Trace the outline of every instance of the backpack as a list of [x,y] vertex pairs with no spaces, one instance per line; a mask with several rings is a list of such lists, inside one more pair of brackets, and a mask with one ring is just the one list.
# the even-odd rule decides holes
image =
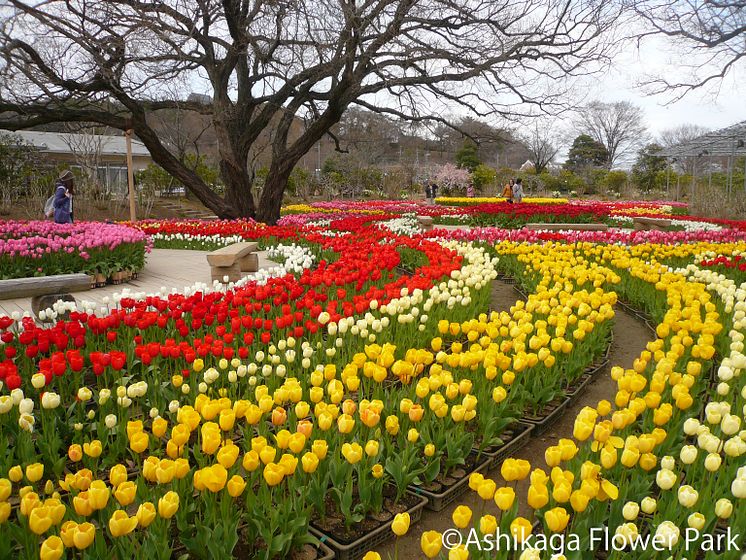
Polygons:
[[44,205],[44,215],[48,218],[52,217],[54,213],[54,203],[55,195],[53,195],[47,199]]

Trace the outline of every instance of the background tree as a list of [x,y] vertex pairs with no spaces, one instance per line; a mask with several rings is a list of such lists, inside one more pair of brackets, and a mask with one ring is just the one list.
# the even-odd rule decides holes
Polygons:
[[455,158],[457,166],[460,168],[466,169],[470,172],[473,172],[481,163],[481,162],[477,154],[477,144],[471,141],[466,141],[461,148],[456,154]]
[[632,152],[645,142],[645,135],[644,116],[641,109],[628,101],[609,103],[594,101],[578,112],[575,127],[578,133],[589,135],[597,141],[604,145],[608,153],[607,165],[610,169],[624,156]]
[[521,140],[527,148],[530,154],[530,159],[534,166],[534,173],[541,174],[554,159],[559,150],[559,143],[554,130],[554,125],[549,122],[534,122],[529,133],[521,136]]
[[496,170],[484,164],[480,164],[472,171],[471,178],[472,184],[476,189],[481,191],[483,189],[494,185],[497,177]]
[[[434,176],[434,180],[441,190],[438,194],[462,194],[463,191],[471,181],[471,176],[468,170],[456,167],[455,165],[448,163],[440,168]],[[446,193],[441,192],[446,190]]]
[[[177,179],[220,217],[254,217],[265,222],[276,222],[290,173],[302,157],[338,123],[350,105],[416,122],[452,123],[441,116],[454,107],[481,116],[515,113],[517,103],[553,110],[565,105],[572,76],[588,73],[605,61],[609,47],[605,33],[612,25],[619,9],[608,3],[558,0],[381,0],[377,2],[333,1],[218,0],[145,2],[138,0],[52,0],[31,3],[20,0],[6,0],[0,34],[0,125],[13,130],[62,121],[91,122],[122,130],[131,128],[148,149],[154,161]],[[153,128],[152,114],[180,106],[211,118],[218,149],[217,157],[226,195],[220,196],[170,150]],[[267,129],[272,130],[268,172],[258,203],[254,198],[248,163],[254,145]],[[174,98],[173,90],[187,91],[186,84],[210,96],[211,104]]]
[[638,38],[643,39],[649,35],[661,35],[673,40],[679,51],[681,63],[675,66],[676,70],[666,75],[652,78],[646,84],[653,93],[671,92],[676,100],[691,91],[709,85],[718,86],[727,75],[734,73],[739,66],[743,69],[746,58],[746,8],[742,0],[624,0],[625,4],[633,9],[646,25]]
[[609,159],[609,155],[605,145],[586,134],[582,134],[576,137],[568,153],[568,158],[564,165],[565,169],[575,172],[591,167],[598,167],[607,166]]
[[638,152],[637,159],[632,169],[632,176],[636,184],[646,192],[652,190],[658,186],[658,180],[661,173],[665,172],[667,165],[666,158],[659,155],[663,150],[663,147],[655,143],[647,145]]
[[[695,124],[684,124],[672,128],[661,131],[659,135],[659,144],[665,148],[670,148],[674,146],[688,142],[706,134],[711,129]],[[684,156],[670,159],[672,166],[684,174],[692,174],[695,168],[697,159],[695,156]]]

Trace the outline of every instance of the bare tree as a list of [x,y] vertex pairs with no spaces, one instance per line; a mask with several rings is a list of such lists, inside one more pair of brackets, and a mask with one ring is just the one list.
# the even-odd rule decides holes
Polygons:
[[652,78],[645,83],[653,93],[671,92],[675,101],[691,91],[709,85],[719,85],[722,79],[732,72],[746,60],[746,5],[743,0],[623,0],[648,26],[639,36],[639,41],[650,35],[661,35],[671,38],[679,49],[681,64],[667,76]]
[[608,103],[595,101],[579,111],[575,126],[577,132],[581,134],[588,134],[605,147],[609,154],[608,167],[613,167],[621,158],[634,152],[645,143],[646,138],[643,112],[640,108],[627,101]]
[[[0,42],[0,125],[14,130],[57,121],[94,122],[122,130],[131,128],[151,153],[152,159],[186,186],[220,217],[254,217],[265,222],[276,222],[289,175],[296,164],[339,120],[351,104],[416,122],[433,121],[447,124],[446,107],[465,109],[478,116],[513,115],[536,105],[549,112],[564,106],[573,76],[590,73],[605,61],[614,46],[609,34],[619,8],[600,0],[328,0],[166,0],[158,3],[141,0],[7,0]],[[210,116],[215,130],[220,171],[226,190],[225,198],[216,193],[170,151],[151,125],[151,114],[180,107]],[[269,171],[260,199],[255,202],[247,160],[256,141],[269,126],[273,129]],[[174,83],[210,94],[211,104],[172,98],[170,94]],[[299,135],[290,134],[299,119],[304,125]]]
[[[660,143],[663,147],[668,148],[691,141],[705,134],[711,130],[706,127],[694,124],[684,124],[679,126],[661,131],[659,135],[660,139]],[[675,168],[686,174],[690,174],[694,172],[697,162],[697,158],[692,155],[690,156],[680,156],[671,160]]]
[[535,121],[529,133],[525,133],[521,135],[521,140],[528,150],[530,154],[530,158],[534,166],[536,175],[542,173],[546,168],[554,159],[559,150],[560,143],[558,137],[556,136],[554,124],[550,122],[542,122]]
[[660,143],[663,147],[671,147],[697,138],[709,132],[710,128],[695,124],[683,124],[676,127],[661,131],[659,135]]
[[106,193],[106,189],[102,188],[99,171],[102,167],[102,159],[103,137],[101,131],[91,127],[83,127],[69,124],[64,127],[67,132],[62,139],[72,155],[75,162],[80,169],[83,175],[80,189],[84,195],[90,195],[94,199],[101,199]]

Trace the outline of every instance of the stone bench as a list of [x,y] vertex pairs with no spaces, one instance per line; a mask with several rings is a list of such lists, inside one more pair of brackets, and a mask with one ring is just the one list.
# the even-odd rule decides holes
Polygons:
[[599,223],[527,223],[524,227],[531,230],[549,230],[553,231],[562,230],[601,231],[606,231],[610,228],[605,224]]
[[671,220],[667,219],[644,217],[633,217],[633,226],[634,230],[663,230],[666,228],[671,226]]
[[419,216],[418,214],[417,218],[420,225],[423,231],[430,231],[433,227],[433,218],[429,216]]
[[235,282],[239,280],[244,272],[254,272],[258,271],[258,255],[256,252],[258,244],[255,242],[240,242],[222,248],[212,252],[207,255],[207,260],[211,268],[211,277],[213,281],[225,282],[224,278],[228,276],[228,282]]
[[32,298],[32,311],[38,317],[40,311],[50,308],[59,300],[75,302],[75,300],[69,293],[83,291],[91,289],[91,281],[88,275],[81,273],[77,274],[67,274],[48,276],[0,280],[0,300],[30,297]]

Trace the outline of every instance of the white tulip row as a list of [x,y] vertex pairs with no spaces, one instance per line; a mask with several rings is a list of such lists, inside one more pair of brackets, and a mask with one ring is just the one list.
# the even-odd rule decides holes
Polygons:
[[[261,269],[257,272],[247,276],[234,283],[221,283],[215,280],[212,284],[202,283],[196,283],[191,286],[187,286],[180,290],[173,288],[169,291],[167,287],[162,287],[158,293],[137,292],[125,287],[122,292],[116,293],[110,298],[107,296],[103,298],[103,305],[98,303],[85,300],[78,302],[66,302],[59,300],[48,309],[40,311],[39,316],[40,320],[55,320],[58,316],[71,312],[84,312],[89,314],[106,315],[110,313],[112,303],[116,308],[124,297],[138,300],[153,296],[162,297],[171,294],[181,293],[188,296],[198,292],[204,293],[223,292],[243,286],[254,281],[259,285],[264,285],[272,278],[281,277],[291,273],[299,273],[313,266],[315,258],[312,252],[307,248],[295,245],[285,245],[281,244],[268,250],[268,258],[281,257],[285,261],[281,264],[265,269]],[[16,312],[12,317],[16,321],[21,319],[21,314]]]

